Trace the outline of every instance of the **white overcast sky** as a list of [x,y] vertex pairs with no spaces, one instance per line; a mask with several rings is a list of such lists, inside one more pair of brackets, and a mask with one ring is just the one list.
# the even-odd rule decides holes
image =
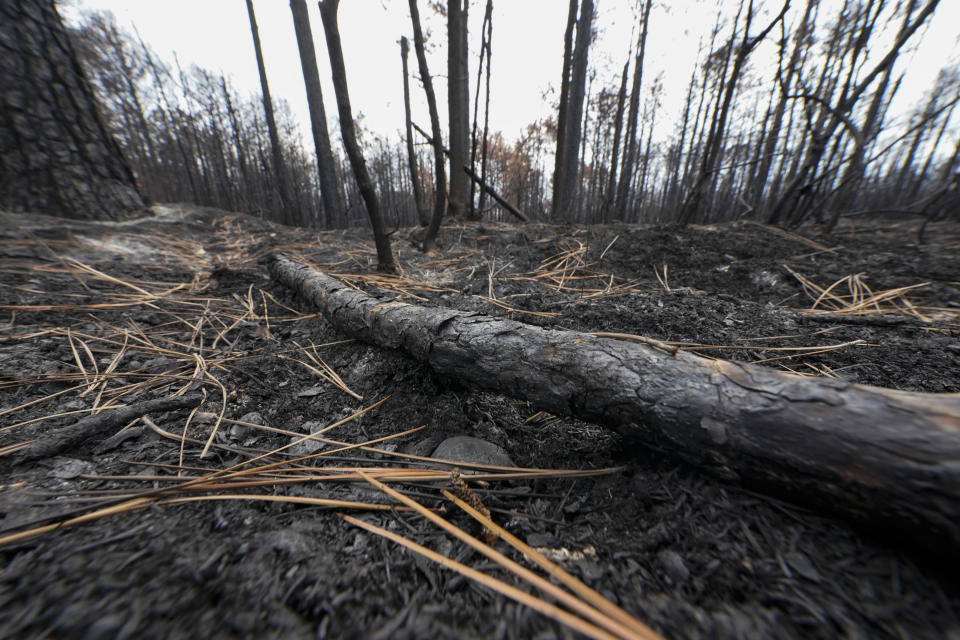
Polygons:
[[[184,65],[194,63],[213,72],[224,72],[241,92],[259,94],[260,89],[245,0],[76,0],[79,8],[113,11],[119,25],[131,30],[134,24],[154,51],[170,60],[175,51]],[[491,129],[501,131],[508,140],[520,137],[526,125],[550,113],[543,94],[559,84],[563,34],[567,11],[567,0],[494,0],[492,74]],[[407,2],[400,0],[341,0],[339,19],[354,114],[363,116],[363,126],[392,139],[403,126],[402,81],[398,38],[411,33]],[[660,75],[664,84],[662,123],[673,127],[697,56],[698,38],[708,36],[718,4],[735,10],[738,0],[676,0],[654,3],[644,84]],[[305,140],[310,140],[309,120],[299,58],[288,0],[258,0],[254,2],[272,96],[289,102]],[[918,104],[947,60],[957,61],[960,26],[960,0],[943,0],[917,51],[911,55],[909,71],[900,92],[900,112]],[[598,38],[591,51],[591,66],[612,86],[628,54],[636,20],[632,0],[596,0]],[[420,11],[435,48],[430,61],[440,100],[445,96],[445,23],[420,0]],[[334,126],[336,111],[321,21],[315,0],[307,0],[329,121]],[[472,0],[470,54],[477,53],[484,0]],[[428,127],[425,103],[418,85],[413,83],[414,120]],[[776,49],[768,43],[754,54],[754,61],[771,60]],[[476,58],[471,56],[471,88],[475,82]],[[754,24],[766,25],[770,14],[762,14]],[[68,22],[76,13],[70,7],[64,10]],[[841,0],[824,0],[824,6],[839,5]],[[411,51],[411,70],[415,73],[417,60]]]

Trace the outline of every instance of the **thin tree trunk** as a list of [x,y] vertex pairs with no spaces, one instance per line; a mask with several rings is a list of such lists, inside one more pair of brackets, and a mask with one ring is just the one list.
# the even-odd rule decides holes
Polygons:
[[249,199],[251,195],[251,179],[248,169],[248,162],[246,156],[246,149],[240,135],[240,124],[224,77],[221,73],[221,87],[231,126],[231,134],[236,153],[242,184],[234,187],[242,186],[242,189],[237,189],[238,193],[245,195],[240,200],[244,209],[250,205]]
[[614,123],[612,149],[609,166],[608,181],[602,207],[603,222],[609,222],[612,217],[612,209],[615,199],[617,180],[617,170],[619,161],[620,143],[622,135],[624,110],[626,94],[626,86],[628,77],[629,59],[623,68],[620,86],[617,97],[617,104]]
[[[806,46],[806,39],[811,27],[811,15],[815,6],[820,0],[807,0],[804,15],[799,24],[795,33],[793,47],[787,66],[787,72],[785,80],[778,75],[778,81],[782,81],[780,97],[769,128],[769,132],[759,154],[757,166],[752,178],[747,199],[756,210],[760,210],[762,199],[773,161],[774,154],[781,139],[780,132],[788,101],[786,97],[789,91],[801,54]],[[783,138],[785,146],[789,144],[789,138]],[[778,68],[778,74],[782,71]]]
[[[167,145],[175,146],[180,156],[181,168],[186,175],[186,180],[190,187],[190,193],[188,198],[183,198],[183,194],[179,189],[168,191],[169,194],[181,199],[191,200],[196,203],[199,199],[199,190],[194,170],[182,141],[175,129],[179,123],[175,120],[171,105],[160,71],[150,51],[137,32],[138,39],[154,78],[154,83],[160,94],[163,103],[159,109],[162,122],[164,135],[167,140]],[[183,179],[168,173],[167,180],[172,182],[181,183]]]
[[670,173],[668,186],[664,189],[664,196],[661,201],[661,211],[660,216],[662,219],[664,211],[668,208],[672,209],[676,207],[681,191],[681,169],[684,165],[684,159],[686,138],[689,125],[689,119],[696,81],[696,71],[694,70],[691,75],[685,100],[681,124],[680,138],[677,144],[672,163],[672,169]]
[[[486,23],[486,31],[484,35],[484,40],[486,51],[484,122],[483,126],[481,156],[480,184],[486,184],[487,177],[488,147],[490,104],[491,92],[490,88],[492,48],[492,0],[488,0],[488,12],[490,16]],[[478,209],[481,215],[485,207],[487,191],[481,187],[479,194],[478,203]]]
[[641,21],[641,30],[636,47],[633,76],[624,144],[623,164],[620,171],[620,175],[615,198],[615,219],[621,221],[625,220],[630,187],[634,174],[637,154],[640,107],[645,50],[650,12],[652,5],[652,0],[647,0],[644,6]]
[[573,37],[574,28],[577,21],[577,0],[569,0],[568,17],[564,35],[564,46],[561,85],[556,132],[556,141],[555,164],[552,187],[551,210],[551,219],[558,221],[563,218],[562,205],[562,186],[567,178],[564,174],[565,167],[562,154],[567,147],[566,143],[568,112],[568,96],[570,89],[570,78],[572,65]]
[[117,59],[122,68],[125,84],[135,107],[134,111],[142,140],[149,159],[155,163],[160,163],[160,159],[157,155],[148,124],[147,124],[144,109],[134,82],[132,66],[128,60],[124,41],[117,32],[116,25],[111,24],[110,41]]
[[469,184],[466,175],[457,169],[469,161],[468,153],[469,145],[469,93],[467,8],[469,0],[447,0],[448,61],[448,98],[450,163],[450,190],[449,197],[450,215],[456,218],[465,213],[469,191]]
[[647,180],[649,167],[651,163],[652,143],[652,135],[654,130],[656,117],[656,110],[655,105],[651,108],[650,122],[647,131],[648,132],[640,176],[638,195],[641,200],[634,205],[635,213],[633,217],[635,222],[640,222],[643,213],[640,209],[646,189]]
[[[954,96],[951,100],[944,116],[943,121],[937,132],[923,166],[916,177],[906,192],[905,202],[909,202],[916,198],[925,180],[934,161],[942,139],[947,129],[952,117],[953,112],[957,103],[960,98],[960,82],[955,86]],[[906,186],[901,183],[901,188]]]
[[[447,186],[444,150],[437,101],[427,63],[423,34],[416,0],[408,1],[414,35],[414,43],[422,83],[427,101],[433,135],[431,144],[434,150],[434,174],[435,178],[434,207],[428,228],[421,243],[421,248],[424,252],[429,251],[435,241],[443,216],[447,201]],[[451,171],[457,171],[452,166]]]
[[425,206],[423,190],[419,177],[419,170],[414,147],[410,99],[408,63],[409,41],[404,35],[401,39],[401,48],[405,117],[405,132],[409,171],[419,223],[425,227],[429,222],[429,214]]
[[[478,126],[480,93],[483,76],[484,62],[487,61],[487,67],[489,71],[489,44],[487,40],[488,28],[492,20],[492,11],[493,7],[492,0],[487,0],[484,18],[481,29],[481,40],[473,114],[473,121],[470,139],[470,165],[472,172],[477,173],[476,165],[479,143],[477,132]],[[475,206],[473,189],[474,183],[470,181],[468,187],[469,192],[468,199],[468,217],[472,219],[479,219],[482,213],[482,206]],[[487,106],[489,106],[489,73],[487,79],[488,92],[487,97]],[[486,118],[490,115],[487,111]]]
[[583,116],[586,87],[589,48],[592,38],[592,25],[594,9],[593,0],[581,0],[580,13],[577,23],[577,32],[572,59],[566,119],[566,132],[564,138],[564,149],[558,151],[563,166],[561,171],[562,179],[560,183],[560,202],[554,204],[554,219],[574,220],[569,210],[574,207],[580,184],[579,170],[579,154],[583,132],[581,120]]
[[341,132],[347,155],[367,210],[374,236],[378,260],[378,271],[395,273],[397,269],[393,256],[389,238],[385,229],[376,192],[357,139],[348,89],[346,73],[337,18],[339,0],[322,0],[319,4],[327,45],[340,122]]
[[337,176],[330,141],[320,79],[318,70],[311,26],[305,0],[289,0],[291,8],[308,102],[318,170],[318,175],[325,218],[324,225],[328,227],[342,227],[345,223],[344,217],[346,207],[341,182]]
[[262,52],[258,28],[254,11],[252,0],[246,0],[246,3],[254,45],[262,93],[264,110],[270,142],[273,168],[280,204],[280,220],[287,224],[291,224],[293,212],[289,210],[288,195],[284,169],[284,165],[274,113]]
[[570,169],[570,175],[575,176],[575,179],[566,183],[567,196],[565,198],[568,209],[572,209],[574,213],[572,221],[584,222],[586,213],[583,207],[584,201],[584,187],[582,183],[585,178],[581,170],[585,168],[586,154],[589,136],[589,118],[594,74],[591,74],[585,90],[584,99],[581,103],[580,109],[582,114],[582,121],[579,128],[577,145],[574,155],[576,161]]

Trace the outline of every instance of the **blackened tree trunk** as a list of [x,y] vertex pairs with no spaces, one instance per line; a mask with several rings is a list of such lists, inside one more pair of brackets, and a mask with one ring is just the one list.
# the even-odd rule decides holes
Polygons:
[[566,97],[565,130],[561,140],[558,134],[557,158],[554,179],[554,198],[551,217],[555,220],[571,219],[567,211],[574,202],[578,186],[578,163],[582,129],[583,108],[586,89],[586,76],[589,47],[592,36],[593,0],[581,0],[580,13],[576,23],[576,38],[570,65],[570,78]]
[[447,7],[448,53],[448,93],[450,168],[450,192],[449,196],[450,212],[452,216],[458,217],[466,210],[467,198],[470,190],[468,178],[462,167],[468,163],[469,133],[469,76],[467,62],[468,53],[467,44],[467,8],[468,0],[448,0]]
[[271,147],[271,154],[274,174],[278,193],[280,208],[280,220],[287,224],[293,223],[293,216],[289,206],[283,160],[270,92],[263,59],[262,50],[252,0],[246,0],[247,8],[255,50],[262,93],[265,115]]
[[328,227],[344,227],[346,206],[341,183],[337,178],[333,154],[331,148],[321,86],[311,28],[305,0],[291,0],[290,5],[292,13],[306,90],[315,147],[322,201],[325,212],[325,222]]
[[570,88],[570,78],[572,62],[573,40],[573,35],[577,19],[577,0],[569,0],[568,17],[564,35],[564,47],[561,80],[561,88],[557,118],[555,164],[553,178],[551,206],[551,218],[556,221],[562,220],[563,216],[562,205],[562,185],[565,179],[563,172],[564,165],[560,152],[566,148],[565,140],[567,128],[568,96]]
[[955,394],[912,393],[854,384],[843,380],[802,376],[759,366],[700,357],[648,339],[620,334],[593,334],[543,329],[518,322],[448,308],[419,306],[371,297],[315,270],[274,254],[269,262],[272,276],[316,306],[339,331],[365,342],[403,351],[428,364],[438,376],[530,402],[535,408],[559,415],[571,415],[612,428],[659,454],[667,454],[744,485],[838,514],[881,531],[904,533],[941,553],[943,561],[960,561],[960,398]]
[[[476,163],[480,145],[480,140],[478,136],[479,104],[485,61],[487,70],[486,83],[485,119],[483,137],[483,147],[486,148],[486,139],[489,116],[489,70],[490,66],[489,55],[491,50],[489,37],[492,32],[492,0],[487,0],[484,18],[481,29],[480,55],[477,70],[477,78],[476,89],[474,98],[473,121],[470,139],[470,163],[471,171],[478,173]],[[480,219],[483,209],[482,204],[475,207],[473,192],[474,181],[469,181],[468,208],[468,216],[472,219]],[[483,200],[484,192],[481,188],[480,193],[481,202]],[[484,170],[480,170],[481,178],[484,174]]]
[[358,143],[352,113],[337,18],[339,0],[323,0],[319,4],[327,45],[340,122],[341,132],[346,152],[352,168],[369,216],[374,236],[378,259],[378,270],[390,273],[397,271],[389,239],[385,229],[376,192]]
[[[484,122],[482,136],[480,178],[481,184],[486,183],[487,178],[490,99],[491,94],[490,87],[492,47],[492,0],[488,0],[485,21],[486,28],[483,35],[483,45],[486,51],[485,91]],[[481,216],[484,211],[487,191],[480,187],[477,208]]]
[[615,197],[616,220],[624,220],[626,216],[627,202],[629,198],[629,187],[633,179],[639,142],[638,137],[639,108],[645,53],[645,48],[651,4],[651,0],[647,0],[643,10],[641,32],[638,40],[629,105],[624,147],[623,163],[621,169]]
[[111,138],[97,112],[92,91],[78,61],[52,0],[26,0],[0,3],[0,160],[0,207],[14,211],[32,211],[73,218],[114,220],[125,217],[144,206],[133,176],[115,140]]
[[619,161],[620,143],[622,136],[623,120],[629,64],[629,59],[623,69],[620,86],[617,96],[617,103],[614,122],[612,146],[608,174],[608,183],[606,187],[602,209],[602,220],[608,223],[611,219],[611,209],[614,203],[617,181],[617,170]]
[[405,118],[405,126],[406,146],[408,158],[408,165],[417,213],[420,224],[426,226],[429,222],[429,217],[424,202],[424,194],[420,181],[418,164],[414,147],[410,98],[408,62],[409,44],[408,40],[404,35],[401,39],[401,49]]
[[[434,207],[429,226],[421,244],[421,249],[426,252],[431,248],[439,229],[447,202],[445,156],[436,97],[427,63],[423,34],[416,0],[409,0],[409,7],[414,35],[414,43],[421,79],[427,101],[431,124],[432,136],[432,145],[434,149],[435,175],[435,194]],[[452,164],[451,171],[457,170]]]

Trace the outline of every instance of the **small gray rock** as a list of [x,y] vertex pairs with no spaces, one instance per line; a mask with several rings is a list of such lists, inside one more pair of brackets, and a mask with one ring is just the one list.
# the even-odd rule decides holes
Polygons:
[[547,533],[535,532],[528,535],[526,539],[527,544],[535,548],[549,547],[557,543],[556,537],[554,535]]
[[[258,437],[261,433],[258,429],[244,425],[235,424],[230,427],[229,434],[232,439],[238,441],[253,437]],[[248,412],[239,418],[238,421],[257,425],[263,425],[264,421],[263,416],[258,412]]]
[[676,552],[668,549],[659,553],[657,557],[657,563],[659,568],[663,573],[671,584],[678,585],[686,582],[689,577],[690,573],[681,556]]
[[[296,456],[308,456],[321,450],[325,447],[325,443],[315,440],[304,440],[286,450],[289,453]],[[318,421],[306,421],[299,428],[305,434],[312,434],[324,428],[324,424]],[[302,436],[292,436],[290,442],[296,442],[302,438]]]
[[291,442],[297,442],[296,443],[285,451],[297,457],[310,455],[322,450],[325,446],[324,443],[314,440],[305,440],[298,442],[297,441],[302,437],[299,436],[291,438]]
[[799,552],[786,553],[785,558],[789,567],[805,578],[815,583],[821,583],[822,579],[818,571],[808,556]]
[[476,464],[510,467],[516,466],[504,449],[494,444],[481,439],[469,436],[455,436],[442,441],[432,453],[433,458]]
[[59,479],[73,479],[83,474],[92,474],[95,470],[95,466],[89,462],[70,458],[58,457],[54,459],[54,465],[52,475]]

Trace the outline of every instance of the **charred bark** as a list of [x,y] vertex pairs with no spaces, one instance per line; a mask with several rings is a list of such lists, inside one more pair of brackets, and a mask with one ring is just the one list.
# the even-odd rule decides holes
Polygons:
[[448,59],[448,116],[450,160],[449,214],[456,219],[466,212],[469,187],[467,177],[455,167],[467,164],[469,144],[469,93],[467,8],[469,3],[464,0],[447,0]]
[[642,15],[642,25],[636,48],[636,53],[625,134],[623,162],[621,169],[614,202],[615,212],[615,219],[622,221],[626,219],[627,203],[629,199],[629,188],[634,176],[638,143],[637,139],[638,131],[640,100],[648,25],[652,2],[647,0]]
[[703,358],[652,341],[633,342],[568,331],[541,329],[517,322],[448,308],[433,308],[373,298],[315,270],[275,254],[270,259],[271,275],[315,305],[336,328],[364,342],[401,350],[426,363],[440,376],[530,401],[536,408],[560,415],[571,415],[615,429],[649,448],[669,454],[731,480],[825,510],[890,533],[903,533],[954,560],[960,559],[960,395],[912,393],[858,385],[839,380],[804,377],[757,366]]
[[424,195],[419,176],[419,168],[414,147],[410,98],[408,62],[409,43],[407,37],[401,36],[401,52],[405,117],[405,140],[408,159],[408,166],[417,214],[421,226],[427,226],[430,220],[430,216],[424,204]]
[[127,217],[144,206],[131,171],[96,110],[94,94],[78,63],[76,54],[51,0],[31,0],[23,2],[4,2],[0,8],[0,180],[0,207],[15,211],[34,211],[71,218],[111,220]]
[[437,102],[431,75],[427,63],[423,33],[416,0],[409,0],[409,7],[414,35],[414,43],[422,83],[427,101],[433,134],[432,141],[434,152],[434,205],[429,225],[420,247],[425,252],[430,250],[437,236],[447,202],[447,185],[444,154]]
[[341,134],[346,152],[368,213],[374,237],[378,260],[378,270],[394,274],[397,270],[389,238],[380,211],[379,200],[358,142],[352,113],[337,17],[340,0],[323,0],[319,6],[326,38],[333,82],[340,120]]
[[[565,74],[561,92],[561,107],[564,113],[558,113],[558,130],[551,215],[552,221],[573,221],[569,211],[573,207],[579,179],[578,162],[582,131],[581,123],[586,87],[586,76],[589,48],[592,38],[592,24],[594,8],[592,0],[581,0],[579,16],[576,21],[576,38],[571,57],[565,61],[564,69]],[[568,22],[567,35],[572,28]],[[565,56],[567,48],[567,40],[565,35]]]
[[330,142],[322,91],[309,17],[305,0],[291,0],[290,5],[292,12],[307,97],[315,148],[326,226],[335,228],[345,226],[346,206],[341,182],[336,175],[335,162]]
[[20,453],[16,460],[21,463],[48,458],[70,450],[107,435],[112,431],[122,428],[126,424],[152,412],[162,412],[195,407],[202,403],[202,397],[198,395],[152,399],[86,417],[69,426],[50,430]]
[[283,157],[265,68],[258,28],[254,11],[252,0],[246,0],[246,4],[251,28],[258,68],[259,77],[261,85],[264,110],[270,142],[273,167],[281,211],[280,219],[283,223],[292,225],[298,223],[290,206]]

